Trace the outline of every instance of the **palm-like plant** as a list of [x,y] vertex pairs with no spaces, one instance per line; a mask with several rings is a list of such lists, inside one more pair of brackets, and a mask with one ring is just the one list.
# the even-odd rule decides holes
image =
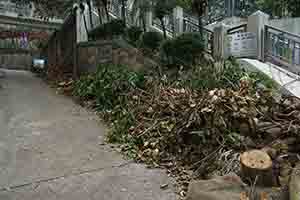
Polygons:
[[203,15],[207,12],[206,11],[208,4],[208,0],[192,0],[191,4],[192,6],[193,11],[198,14],[198,20],[199,32],[201,36],[202,37],[203,37],[202,20]]

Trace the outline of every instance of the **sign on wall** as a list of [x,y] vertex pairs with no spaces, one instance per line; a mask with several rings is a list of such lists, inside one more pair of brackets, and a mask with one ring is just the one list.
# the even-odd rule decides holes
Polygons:
[[244,57],[253,58],[257,57],[257,38],[255,33],[248,32],[245,32],[241,33],[237,33],[230,35],[227,36],[227,55],[229,56],[233,56],[239,58]]

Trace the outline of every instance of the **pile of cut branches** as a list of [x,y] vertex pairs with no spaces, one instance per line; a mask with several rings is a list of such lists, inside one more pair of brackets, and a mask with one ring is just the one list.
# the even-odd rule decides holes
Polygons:
[[111,129],[108,135],[108,141],[121,143],[121,150],[129,156],[153,166],[168,168],[169,172],[176,175],[182,194],[186,191],[188,183],[192,177],[201,178],[207,178],[212,174],[222,175],[232,172],[240,173],[240,153],[250,149],[266,149],[274,161],[279,184],[284,185],[283,169],[291,168],[299,161],[297,152],[300,139],[300,99],[292,97],[281,98],[275,98],[272,92],[267,89],[254,89],[252,81],[247,78],[240,81],[237,87],[219,88],[211,90],[199,90],[181,86],[174,86],[152,76],[142,76],[138,74],[133,74],[121,67],[112,67],[101,67],[97,73],[81,78],[75,85],[73,94],[77,95],[83,100],[95,103],[94,107],[99,111],[103,111],[103,117],[111,123]]
[[[208,178],[208,175],[216,174],[221,175],[231,172],[240,173],[239,154],[247,149],[270,148],[276,151],[275,160],[283,154],[288,157],[295,154],[300,137],[300,101],[296,98],[275,99],[270,91],[266,90],[259,91],[254,95],[251,91],[251,84],[246,80],[242,80],[238,90],[228,89],[217,89],[206,92],[201,92],[185,88],[180,89],[151,82],[147,84],[144,90],[136,88],[123,95],[126,99],[126,105],[118,106],[108,113],[112,120],[112,129],[108,138],[127,138],[116,141],[128,143],[122,146],[124,152],[133,151],[136,159],[156,166],[168,167],[172,171],[174,167],[182,167],[194,171],[194,177]],[[283,139],[289,139],[288,148],[284,148],[288,143]],[[298,160],[293,159],[291,166]]]

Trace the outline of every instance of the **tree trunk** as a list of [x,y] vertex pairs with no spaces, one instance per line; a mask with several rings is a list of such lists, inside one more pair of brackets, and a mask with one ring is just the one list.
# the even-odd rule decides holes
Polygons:
[[89,8],[89,12],[90,24],[92,30],[94,26],[93,25],[92,11],[91,2],[90,0],[87,0],[88,10]]
[[88,34],[88,29],[85,15],[83,12],[82,14],[84,22],[85,29],[87,34]]
[[99,7],[97,8],[99,17],[99,23],[102,24],[103,22],[102,23],[102,18],[101,13],[102,15],[101,10],[101,8]]
[[266,152],[259,150],[253,150],[245,152],[241,155],[240,161],[241,163],[241,169],[242,175],[245,180],[249,180],[252,184],[258,185],[256,186],[270,187],[274,186],[273,172],[272,169],[272,161],[270,157]]
[[163,18],[158,19],[160,20],[163,31],[164,39],[167,39],[167,36],[165,24]]
[[143,30],[145,33],[147,30],[146,25],[145,16],[146,15],[142,14],[142,20],[141,18],[142,22]]
[[298,164],[293,170],[291,177],[290,183],[289,184],[289,188],[290,200],[298,200],[300,195],[300,164]]
[[202,21],[202,17],[200,14],[198,17],[198,26],[200,35],[202,40],[204,40],[203,35],[203,29],[202,25],[203,27]]
[[110,18],[109,13],[107,2],[108,1],[102,0],[101,0],[103,5],[104,5],[105,12],[106,14],[107,22],[108,22]]
[[109,12],[107,6],[106,4],[105,9],[107,19],[107,23],[110,19]]
[[121,7],[122,11],[121,10],[122,14],[121,12],[122,15],[122,18],[124,22],[125,26],[126,24],[126,9],[125,0],[123,0],[121,1],[122,5],[122,9]]

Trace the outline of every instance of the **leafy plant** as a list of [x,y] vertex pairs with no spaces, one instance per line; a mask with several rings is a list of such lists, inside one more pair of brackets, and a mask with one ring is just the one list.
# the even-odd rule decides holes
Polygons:
[[100,65],[96,73],[90,75],[84,76],[78,80],[75,84],[74,94],[84,100],[91,99],[96,100],[96,108],[101,111],[109,110],[113,108],[117,105],[123,104],[124,100],[124,96],[121,95],[126,92],[127,92],[132,88],[138,87],[142,87],[144,80],[144,76],[136,72],[129,71],[126,67],[118,65]]
[[124,21],[115,19],[117,20],[113,20],[108,23],[101,25],[89,32],[89,38],[93,39],[93,40],[97,39],[101,39],[104,38],[104,39],[123,34],[125,31],[125,25]]
[[127,36],[131,42],[135,44],[139,39],[141,35],[143,32],[141,28],[136,26],[131,26],[133,27],[128,28],[126,32],[127,32]]
[[160,45],[163,40],[163,38],[161,34],[157,32],[144,32],[146,33],[142,34],[139,40],[138,45],[141,48],[150,49],[152,52],[158,50]]
[[211,90],[217,88],[230,88],[235,89],[239,88],[240,84],[240,80],[247,78],[246,79],[250,82],[252,86],[251,88],[251,92],[255,93],[257,88],[262,86],[267,89],[275,90],[279,87],[273,80],[265,75],[261,72],[248,72],[244,69],[234,60],[230,59],[232,60],[227,60],[224,64],[223,69],[218,69],[214,66],[204,66],[194,65],[191,69],[187,70],[179,71],[179,77],[176,83],[182,87],[187,87],[200,90]]
[[161,58],[169,65],[183,65],[188,66],[196,64],[197,59],[201,57],[203,52],[204,48],[203,42],[200,34],[198,33],[185,33],[172,40],[168,40],[163,43],[161,47]]

